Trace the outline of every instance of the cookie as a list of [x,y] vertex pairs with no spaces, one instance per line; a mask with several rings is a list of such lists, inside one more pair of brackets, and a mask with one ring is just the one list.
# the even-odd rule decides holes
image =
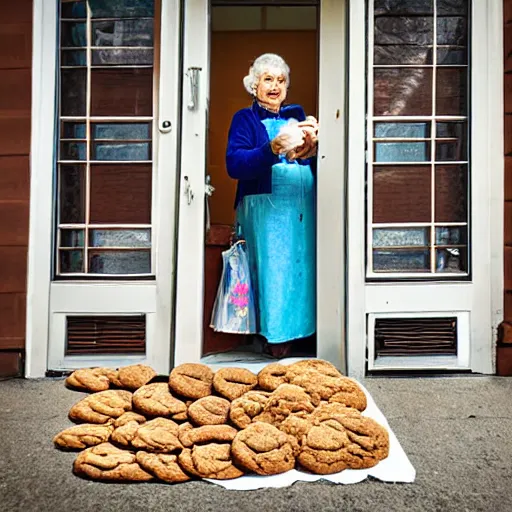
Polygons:
[[294,437],[297,440],[298,446],[302,446],[304,441],[305,437],[313,425],[310,417],[303,417],[291,414],[285,419],[281,422],[278,428],[284,433]]
[[136,390],[133,395],[133,406],[139,411],[148,416],[158,416],[170,418],[178,420],[187,420],[187,407],[185,403],[173,396],[169,390],[168,384],[164,382],[159,382],[145,385]]
[[85,448],[101,444],[108,441],[115,427],[111,424],[99,425],[101,424],[81,424],[65,429],[54,437],[53,442],[59,448],[68,450],[77,449],[81,450]]
[[227,400],[219,397],[209,396],[200,399],[191,404],[187,412],[188,417],[194,424],[199,426],[206,425],[218,425],[226,423],[230,408],[230,402]]
[[182,445],[178,438],[178,426],[174,421],[164,418],[156,418],[139,426],[131,443],[134,448],[151,452],[168,453],[181,449]]
[[310,421],[314,423],[322,421],[327,419],[334,418],[338,415],[347,415],[351,416],[360,417],[361,413],[359,410],[349,407],[337,402],[328,403],[324,402],[317,406],[314,410],[309,417]]
[[130,447],[133,440],[134,439],[141,424],[134,420],[132,420],[125,423],[118,427],[112,432],[111,437],[111,442],[124,447]]
[[195,363],[185,363],[174,368],[171,372],[169,379],[169,385],[172,391],[186,398],[198,399],[207,396],[211,395],[212,390],[213,374],[212,370],[206,365]]
[[262,475],[270,475],[282,473],[293,469],[295,465],[295,458],[294,453],[296,450],[297,444],[295,439],[281,431],[272,425],[265,423],[257,422],[252,424],[238,433],[233,441],[231,451],[234,462],[239,466],[249,471]]
[[213,380],[213,385],[216,392],[231,401],[232,401],[254,388],[258,384],[258,380],[257,376],[247,369],[241,368],[220,368],[215,374]]
[[231,404],[229,414],[230,419],[235,425],[241,429],[246,428],[251,423],[253,418],[263,412],[264,407],[271,393],[263,391],[252,390],[246,393],[239,398],[235,399]]
[[327,361],[319,359],[308,359],[306,360],[302,360],[291,364],[287,366],[286,377],[289,383],[293,378],[306,372],[315,372],[325,376],[336,377],[341,377],[342,375],[340,371],[331,363]]
[[122,388],[123,386],[122,382],[119,379],[119,370],[115,369],[111,369],[109,367],[105,373],[109,380],[112,387],[118,388]]
[[226,442],[231,443],[236,435],[238,431],[234,428],[228,425],[208,425],[195,428],[189,423],[180,424],[178,435],[180,441],[184,447],[190,447],[194,445],[216,442]]
[[130,411],[123,414],[117,418],[114,422],[114,427],[121,427],[129,422],[134,421],[140,424],[146,422],[146,419],[143,415]]
[[179,465],[177,455],[172,454],[150,453],[142,451],[138,451],[136,454],[136,460],[143,470],[153,475],[160,480],[170,483],[184,482],[190,480],[190,476],[183,472],[183,471]]
[[253,418],[253,421],[262,421],[278,427],[289,415],[294,414],[304,416],[308,415],[314,410],[314,406],[308,394],[300,387],[288,384],[282,384],[270,395],[262,413]]
[[117,377],[123,388],[134,391],[145,385],[158,375],[151,367],[141,364],[137,364],[119,368]]
[[102,444],[89,448],[79,453],[73,465],[73,470],[75,474],[102,481],[118,481],[145,482],[153,480],[153,476],[141,468],[137,462],[135,454],[118,448],[109,443],[102,443]]
[[106,372],[107,369],[103,368],[89,368],[85,369],[80,369],[75,371],[65,379],[65,384],[69,387],[83,391],[98,392],[108,390],[110,386],[110,382]]
[[358,418],[349,416],[337,416],[313,426],[307,434],[297,460],[302,467],[317,474],[331,474],[347,469],[359,469],[371,467],[387,456],[389,448],[389,440],[387,431],[372,419],[362,416]]
[[339,403],[347,407],[356,409],[363,412],[367,406],[367,399],[365,393],[355,380],[342,376],[340,384],[340,389],[329,398],[329,402],[335,403]]
[[210,443],[203,445],[195,445],[191,448],[184,448],[178,457],[179,464],[183,470],[189,474],[202,478],[223,479],[230,479],[237,478],[243,475],[242,471],[233,465],[231,454],[231,447],[230,443]]
[[124,390],[106,390],[88,396],[77,403],[70,408],[69,416],[71,420],[90,423],[104,424],[112,418],[117,418],[132,408],[132,393]]
[[279,387],[279,385],[289,382],[287,381],[286,374],[288,370],[288,366],[278,363],[273,363],[264,367],[257,375],[258,379],[258,386],[262,389],[268,391],[273,391]]

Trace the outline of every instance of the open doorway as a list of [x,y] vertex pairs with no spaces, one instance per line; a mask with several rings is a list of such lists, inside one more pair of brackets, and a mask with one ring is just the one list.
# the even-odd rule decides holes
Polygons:
[[[305,5],[279,5],[275,2],[255,2],[251,4],[213,0],[211,12],[210,55],[210,92],[207,146],[207,172],[215,191],[209,199],[209,212],[210,228],[205,238],[204,281],[203,357],[212,362],[219,360],[266,358],[261,352],[262,338],[252,335],[238,335],[214,332],[209,324],[222,269],[222,252],[229,247],[232,229],[235,219],[234,203],[236,182],[228,176],[225,164],[225,153],[229,128],[234,112],[251,105],[251,99],[242,85],[242,80],[254,59],[264,53],[277,53],[283,57],[291,68],[291,81],[286,102],[301,104],[307,115],[318,117],[318,86],[319,10],[315,2],[309,2]],[[316,356],[316,335],[294,342],[291,356]]]

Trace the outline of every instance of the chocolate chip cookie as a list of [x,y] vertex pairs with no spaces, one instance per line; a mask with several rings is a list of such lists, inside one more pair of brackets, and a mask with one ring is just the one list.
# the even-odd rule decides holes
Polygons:
[[172,391],[186,398],[198,399],[212,394],[213,371],[206,365],[194,363],[186,363],[176,367],[171,371],[169,379],[169,385]]
[[169,385],[165,382],[158,382],[145,385],[136,390],[133,395],[133,404],[136,409],[146,415],[155,417],[158,416],[165,417],[177,420],[183,420],[187,419],[187,407],[184,402],[174,397],[169,390]]
[[245,428],[252,422],[253,418],[262,413],[270,395],[270,392],[253,390],[246,393],[232,402],[230,407],[229,416],[231,422],[241,429]]
[[102,444],[89,448],[79,453],[73,465],[73,470],[75,474],[102,481],[119,481],[142,482],[153,480],[153,476],[141,468],[137,462],[135,454],[118,448],[109,443],[102,443]]
[[284,433],[272,425],[265,423],[258,422],[250,424],[246,429],[239,432],[233,441],[231,453],[234,461],[237,465],[260,475],[271,475],[285,472],[294,468],[295,462],[295,458],[294,453],[297,449],[297,444],[295,438]]
[[229,368],[220,368],[215,374],[213,380],[213,385],[216,392],[231,401],[232,401],[254,388],[258,383],[258,377],[249,370],[242,368]]
[[130,411],[132,407],[132,393],[124,390],[108,390],[96,393],[86,397],[71,407],[69,414],[70,419],[76,421],[90,423],[97,423],[101,424],[105,423],[112,418],[117,418],[127,411]]
[[65,429],[54,437],[53,441],[56,446],[62,449],[70,450],[77,449],[81,450],[85,448],[101,444],[108,441],[114,429],[113,424],[107,424],[103,425],[99,424],[81,424]]
[[230,403],[228,400],[214,396],[209,396],[199,399],[190,405],[187,412],[188,417],[194,424],[199,426],[206,425],[218,425],[226,423],[230,408]]

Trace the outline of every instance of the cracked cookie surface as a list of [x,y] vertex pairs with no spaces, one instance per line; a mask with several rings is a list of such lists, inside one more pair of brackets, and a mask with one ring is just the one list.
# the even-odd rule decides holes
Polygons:
[[102,424],[107,422],[112,418],[117,418],[132,408],[132,393],[124,390],[105,390],[107,391],[98,392],[88,396],[73,405],[68,414],[71,420],[89,423],[97,423]]
[[174,421],[164,418],[156,418],[139,426],[130,444],[135,448],[151,452],[168,453],[181,449],[182,445],[178,437],[178,426]]
[[133,395],[133,404],[136,409],[149,416],[159,416],[166,417],[177,420],[183,420],[187,419],[187,407],[185,403],[172,395],[166,382],[160,382],[145,385],[136,390]]
[[280,384],[288,383],[288,378],[287,380],[286,374],[288,370],[288,366],[278,363],[271,363],[263,368],[257,375],[258,379],[258,386],[262,389],[266,391],[273,391],[278,388]]
[[195,424],[200,426],[205,425],[218,425],[226,423],[227,421],[230,409],[230,402],[226,399],[214,396],[207,396],[209,397],[204,397],[192,403],[189,407],[187,413],[189,419]]
[[62,449],[70,450],[75,449],[82,449],[100,444],[106,442],[108,442],[114,429],[113,424],[83,424],[73,426],[62,431],[54,437],[53,441],[55,445]]
[[183,471],[178,462],[178,456],[173,454],[150,453],[142,451],[138,451],[136,454],[136,459],[142,469],[163,481],[170,483],[175,483],[184,482],[190,480],[190,476]]
[[245,428],[252,422],[253,418],[262,413],[267,402],[270,396],[270,392],[251,390],[240,397],[232,401],[230,408],[229,415],[231,422],[241,429]]
[[245,429],[239,432],[233,441],[231,450],[233,458],[236,464],[248,470],[261,475],[271,475],[285,472],[294,468],[295,464],[295,458],[294,454],[297,450],[297,443],[295,439],[268,423],[257,422],[251,424]]
[[119,368],[117,377],[123,388],[134,391],[150,382],[157,374],[151,367],[141,364],[134,365],[131,365]]
[[195,363],[186,363],[176,367],[171,371],[169,379],[169,385],[172,391],[186,398],[199,399],[211,395],[212,391],[213,373],[211,369],[206,365]]

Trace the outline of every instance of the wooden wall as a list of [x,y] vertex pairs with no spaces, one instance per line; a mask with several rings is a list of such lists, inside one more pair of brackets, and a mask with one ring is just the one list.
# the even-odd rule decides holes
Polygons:
[[25,336],[26,288],[29,206],[29,169],[31,94],[32,5],[32,0],[1,1],[0,12],[0,228],[0,377],[23,374]]

